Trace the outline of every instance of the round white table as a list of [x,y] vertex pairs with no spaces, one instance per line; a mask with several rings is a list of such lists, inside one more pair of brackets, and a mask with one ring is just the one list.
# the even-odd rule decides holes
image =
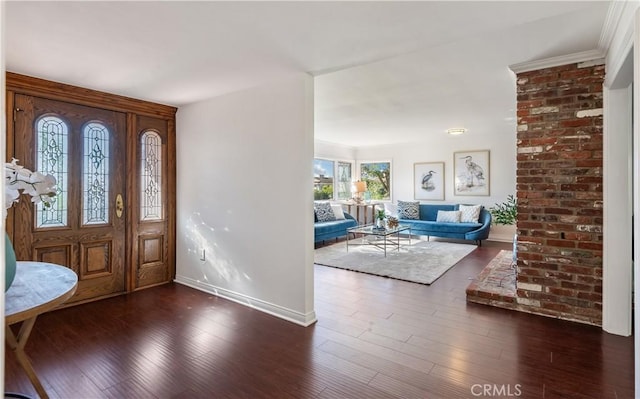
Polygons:
[[[66,267],[49,263],[28,261],[17,261],[16,274],[14,281],[5,294],[5,336],[7,344],[14,353],[18,362],[22,367],[41,398],[48,398],[47,394],[39,380],[24,350],[25,347],[38,315],[53,309],[62,304],[72,297],[77,287],[78,278],[75,272]],[[9,326],[22,322],[17,337]]]

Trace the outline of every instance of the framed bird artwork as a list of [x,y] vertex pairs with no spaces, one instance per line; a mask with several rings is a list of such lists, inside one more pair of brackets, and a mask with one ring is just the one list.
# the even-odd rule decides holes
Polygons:
[[419,200],[445,200],[444,183],[444,162],[423,162],[421,163],[414,163],[414,199]]
[[467,196],[490,196],[490,150],[479,150],[477,151],[454,152],[454,195]]

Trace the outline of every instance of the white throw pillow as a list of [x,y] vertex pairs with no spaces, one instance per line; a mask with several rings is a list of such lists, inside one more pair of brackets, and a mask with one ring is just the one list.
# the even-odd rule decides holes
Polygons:
[[459,205],[459,209],[461,212],[461,222],[466,223],[478,223],[481,209],[483,205]]
[[343,210],[342,205],[338,204],[331,204],[331,207],[334,213],[336,221],[337,220],[344,220],[345,218]]
[[461,211],[446,211],[438,210],[436,221],[437,222],[458,223],[460,222],[461,215]]

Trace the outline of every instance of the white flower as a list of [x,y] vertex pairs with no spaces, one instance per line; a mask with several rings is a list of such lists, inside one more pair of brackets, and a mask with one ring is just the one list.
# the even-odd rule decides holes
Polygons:
[[29,194],[33,203],[43,202],[45,207],[49,207],[56,194],[55,184],[56,180],[54,176],[50,175],[45,175],[39,172],[33,172],[16,163],[19,161],[14,159],[9,163],[5,163],[5,203],[4,216],[6,219],[7,211],[12,205],[18,201],[20,194]]

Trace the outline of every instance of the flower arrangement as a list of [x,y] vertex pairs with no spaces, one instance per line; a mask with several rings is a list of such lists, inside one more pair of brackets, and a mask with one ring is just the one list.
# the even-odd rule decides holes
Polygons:
[[34,172],[18,164],[18,159],[12,159],[11,163],[5,163],[5,204],[4,217],[6,218],[8,209],[17,202],[21,194],[30,194],[32,203],[43,203],[45,207],[49,207],[56,194],[55,186],[57,181],[53,175],[45,175],[39,172]]

